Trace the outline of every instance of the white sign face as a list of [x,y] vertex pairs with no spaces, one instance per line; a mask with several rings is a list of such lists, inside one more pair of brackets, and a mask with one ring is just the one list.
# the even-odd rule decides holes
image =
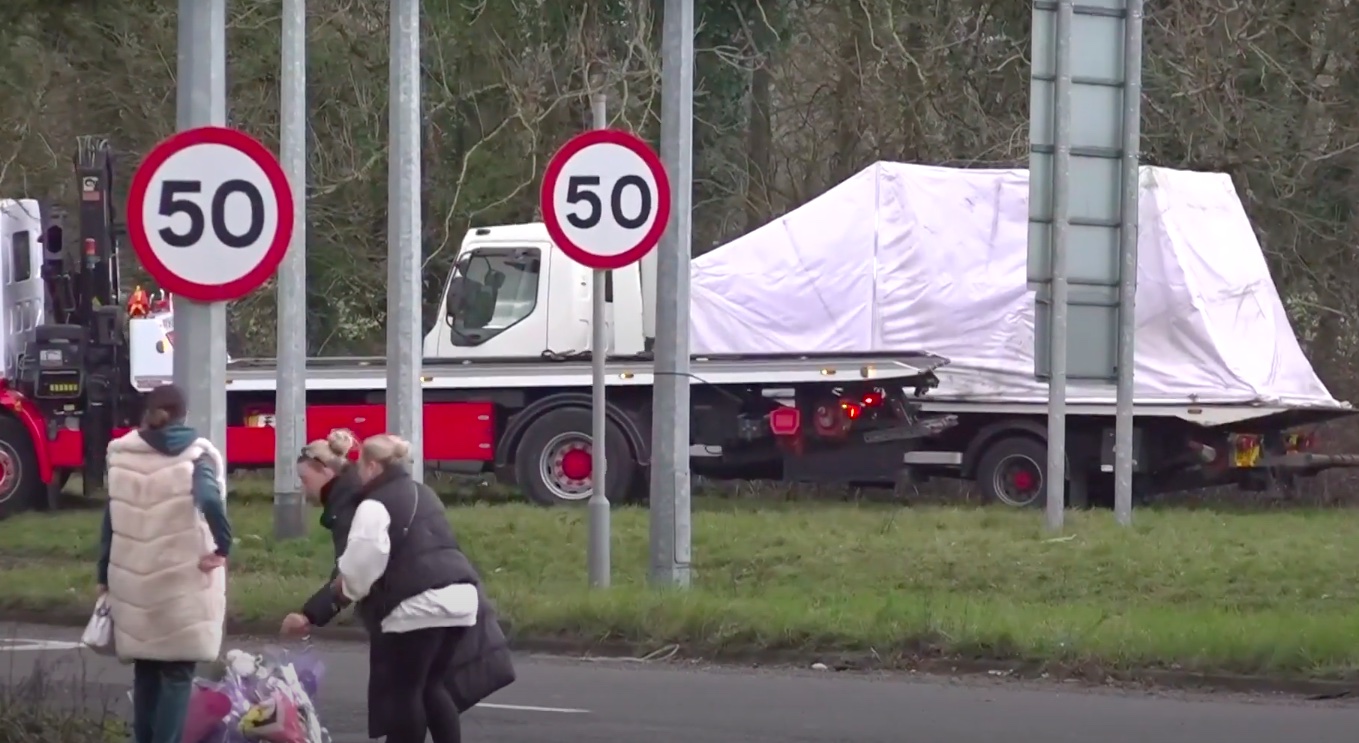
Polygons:
[[558,246],[576,261],[598,269],[619,268],[634,262],[655,247],[668,222],[670,192],[667,177],[658,157],[644,142],[629,133],[611,130],[595,130],[581,135],[567,143],[552,159],[545,174],[541,197],[545,224]]
[[169,156],[152,174],[140,215],[150,247],[167,270],[188,282],[201,285],[225,285],[242,279],[262,265],[279,229],[279,200],[264,169],[243,151],[220,144],[195,144]]
[[158,144],[147,155],[132,178],[128,198],[128,237],[144,269],[165,291],[201,302],[224,302],[242,298],[265,283],[281,263],[291,240],[295,219],[292,188],[276,157],[264,145],[240,130],[208,126],[179,132]]

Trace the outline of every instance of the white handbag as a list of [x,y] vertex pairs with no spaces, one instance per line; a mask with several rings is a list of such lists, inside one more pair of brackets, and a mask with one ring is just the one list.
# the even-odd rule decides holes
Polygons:
[[112,656],[116,654],[113,626],[108,599],[106,595],[101,595],[98,599],[92,616],[81,636],[82,645],[101,655]]

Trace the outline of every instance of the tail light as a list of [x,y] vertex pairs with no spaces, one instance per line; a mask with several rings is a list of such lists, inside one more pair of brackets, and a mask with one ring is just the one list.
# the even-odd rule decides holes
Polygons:
[[851,400],[842,400],[840,405],[843,415],[849,420],[857,420],[862,414],[863,410],[861,406],[857,401]]
[[1316,437],[1314,433],[1296,433],[1288,435],[1285,445],[1286,451],[1290,453],[1311,451],[1315,449],[1317,445]]
[[1239,434],[1234,436],[1233,445],[1233,463],[1236,467],[1245,468],[1255,467],[1260,460],[1262,454],[1260,437],[1252,434]]
[[781,407],[768,413],[769,428],[775,436],[796,436],[800,430],[800,411],[793,407]]

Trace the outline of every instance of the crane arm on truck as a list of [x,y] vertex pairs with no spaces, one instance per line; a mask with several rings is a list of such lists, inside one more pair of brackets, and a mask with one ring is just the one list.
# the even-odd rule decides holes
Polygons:
[[[124,314],[119,289],[117,212],[112,199],[114,173],[112,151],[107,141],[90,137],[79,138],[74,164],[80,202],[75,250],[70,252],[62,213],[52,210],[43,229],[41,281],[43,310],[36,324],[28,332],[14,374],[6,377],[44,425],[31,441],[42,482],[52,482],[54,466],[46,443],[55,439],[63,429],[80,431],[83,484],[90,494],[103,488],[106,450],[114,428],[125,427],[140,414],[140,401],[127,382],[128,361]],[[6,302],[5,313],[14,314],[14,309]]]

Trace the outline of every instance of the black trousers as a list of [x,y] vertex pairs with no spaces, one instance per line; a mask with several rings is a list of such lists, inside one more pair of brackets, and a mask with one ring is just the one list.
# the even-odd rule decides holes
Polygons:
[[459,712],[447,685],[447,678],[455,650],[466,628],[433,628],[401,633],[383,633],[374,639],[384,667],[382,682],[386,688],[377,692],[387,699],[384,708],[386,743],[425,743],[427,734],[434,743],[461,743]]

